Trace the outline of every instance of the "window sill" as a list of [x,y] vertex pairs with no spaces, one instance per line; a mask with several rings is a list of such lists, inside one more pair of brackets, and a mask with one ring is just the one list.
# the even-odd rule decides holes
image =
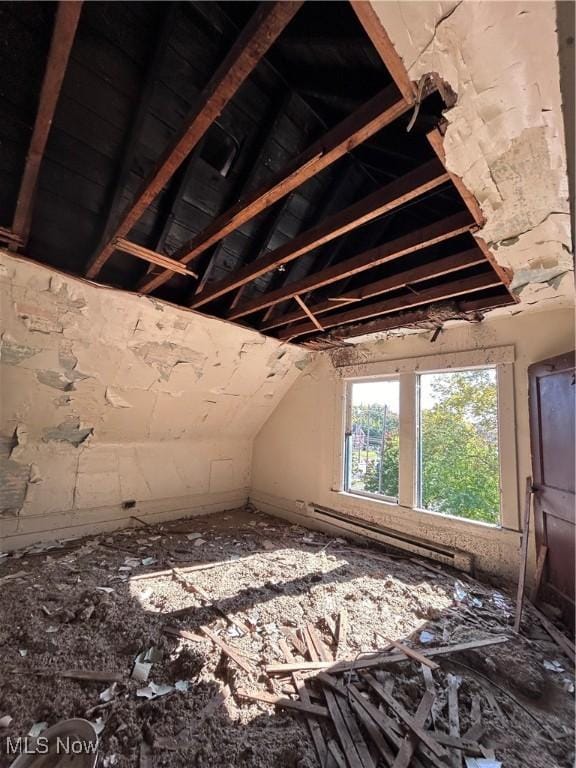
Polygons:
[[338,495],[350,500],[365,502],[387,508],[389,511],[397,514],[404,511],[415,514],[418,517],[430,517],[438,521],[446,521],[447,524],[462,523],[477,526],[485,529],[499,531],[504,529],[501,523],[490,523],[432,511],[417,507],[408,507],[400,504],[398,500],[382,498],[365,494],[348,491],[335,491]]

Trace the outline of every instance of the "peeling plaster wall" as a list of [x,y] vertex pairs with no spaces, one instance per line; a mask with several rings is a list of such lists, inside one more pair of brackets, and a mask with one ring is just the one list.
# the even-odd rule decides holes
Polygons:
[[[419,511],[410,508],[343,494],[333,489],[338,470],[337,437],[341,420],[340,380],[328,354],[321,354],[293,386],[257,436],[254,447],[251,500],[265,511],[314,525],[306,515],[306,504],[319,504],[418,537],[472,553],[480,569],[512,578],[517,574],[520,537],[517,531],[490,527]],[[455,325],[441,334],[434,344],[430,343],[431,334],[410,335],[360,345],[350,350],[345,365],[411,358],[479,349],[482,359],[490,348],[515,345],[514,380],[514,404],[518,458],[516,483],[520,500],[526,477],[532,474],[530,450],[527,367],[533,363],[574,349],[574,318],[571,309],[558,310],[522,313],[514,317],[493,318],[480,324]],[[519,519],[515,511],[506,518]]]
[[[229,508],[247,500],[250,483],[252,444],[254,436],[307,363],[307,355],[296,347],[279,343],[251,331],[155,301],[60,275],[49,269],[0,251],[0,550],[47,538],[61,538],[126,524],[131,514],[155,520]],[[122,501],[136,501],[135,508],[122,509]]]
[[[460,176],[481,205],[487,220],[481,234],[490,244],[498,262],[514,271],[512,287],[520,299],[520,308],[529,308],[537,302],[560,306],[574,297],[573,266],[563,121],[562,117],[555,3],[538,1],[506,2],[455,0],[433,1],[373,0],[372,4],[414,82],[426,73],[437,72],[458,95],[457,104],[445,113],[448,125],[444,143],[448,168]],[[495,315],[510,311],[500,308]]]

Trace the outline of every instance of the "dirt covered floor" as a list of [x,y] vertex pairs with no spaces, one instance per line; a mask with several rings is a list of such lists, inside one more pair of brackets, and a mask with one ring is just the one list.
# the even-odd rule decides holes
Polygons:
[[[460,735],[471,734],[507,768],[573,766],[574,708],[573,666],[529,610],[525,610],[521,637],[512,633],[512,603],[506,594],[449,569],[312,532],[245,509],[216,516],[184,520],[152,527],[138,524],[121,532],[65,542],[53,549],[31,548],[0,560],[0,725],[0,767],[5,768],[15,759],[6,754],[6,741],[67,718],[82,717],[94,722],[100,732],[99,766],[189,766],[305,768],[320,764],[303,715],[244,697],[248,695],[293,696],[294,677],[266,674],[264,666],[286,662],[286,646],[297,661],[305,658],[300,628],[311,627],[334,658],[347,660],[385,647],[391,638],[419,650],[508,635],[511,641],[433,658],[441,666],[426,676],[420,663],[408,659],[375,673],[398,703],[413,715],[429,685],[436,695],[428,728],[449,734],[448,682],[456,689]],[[108,681],[75,679],[77,672],[110,673]],[[323,704],[322,692],[309,682],[313,704]],[[186,567],[216,561],[217,567],[186,571]],[[322,731],[330,740],[331,722],[323,718]],[[192,640],[176,636],[174,630],[192,633]],[[214,636],[236,659],[207,637]],[[419,765],[431,765],[423,754]]]

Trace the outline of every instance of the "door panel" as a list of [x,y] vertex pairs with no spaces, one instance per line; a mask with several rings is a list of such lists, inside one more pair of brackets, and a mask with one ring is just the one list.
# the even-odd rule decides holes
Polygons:
[[549,548],[540,594],[543,599],[559,607],[566,624],[571,630],[574,624],[575,517],[575,426],[576,410],[575,357],[573,352],[532,365],[529,369],[531,434],[534,485],[536,490],[534,497],[534,513],[537,548],[544,543]]

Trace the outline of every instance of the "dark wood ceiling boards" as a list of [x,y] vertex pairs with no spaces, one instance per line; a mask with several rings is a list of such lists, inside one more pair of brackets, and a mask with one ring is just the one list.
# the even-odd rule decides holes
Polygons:
[[380,325],[386,329],[436,313],[441,304],[456,317],[513,302],[506,275],[474,232],[483,223],[480,209],[461,181],[445,169],[441,131],[443,100],[433,77],[424,84],[422,102],[368,2],[299,2],[33,2],[0,3],[0,242],[39,262],[127,290],[144,293],[254,328],[272,336],[316,347]]

